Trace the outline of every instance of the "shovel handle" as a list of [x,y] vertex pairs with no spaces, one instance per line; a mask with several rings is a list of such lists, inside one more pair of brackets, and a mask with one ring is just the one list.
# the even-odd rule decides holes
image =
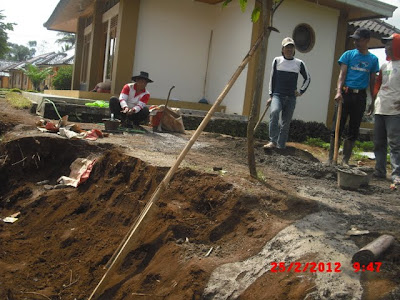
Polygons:
[[342,112],[342,100],[339,100],[338,104],[337,113],[336,123],[335,130],[335,141],[334,152],[333,161],[336,165],[337,163],[338,154],[339,146],[339,139],[340,123]]
[[268,102],[264,111],[262,115],[258,121],[254,128],[254,132],[255,132],[261,122],[265,115],[271,104],[271,102]]
[[167,108],[167,107],[169,100],[172,89],[176,88],[174,87],[176,86],[172,86],[169,91],[165,105],[164,110],[164,111],[161,116],[160,119],[157,131],[162,131],[162,122],[164,115],[165,111]]
[[175,86],[172,86],[169,91],[167,99],[165,104],[165,108],[166,108],[169,101],[170,95],[173,88],[174,90]]

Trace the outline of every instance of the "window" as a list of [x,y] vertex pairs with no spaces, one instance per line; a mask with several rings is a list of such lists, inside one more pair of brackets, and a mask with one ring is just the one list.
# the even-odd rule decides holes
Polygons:
[[103,80],[112,80],[112,72],[114,63],[116,43],[117,41],[117,33],[118,15],[116,15],[106,23],[106,30],[104,33],[106,37],[105,54],[105,64],[103,72]]
[[87,82],[88,66],[89,55],[90,45],[91,34],[90,33],[87,35],[85,35],[83,45],[83,54],[82,63],[81,74],[80,79],[81,77],[81,83],[85,83]]
[[313,29],[307,24],[298,24],[294,30],[293,34],[293,38],[295,42],[297,50],[303,53],[309,52],[313,49],[315,41],[315,34]]

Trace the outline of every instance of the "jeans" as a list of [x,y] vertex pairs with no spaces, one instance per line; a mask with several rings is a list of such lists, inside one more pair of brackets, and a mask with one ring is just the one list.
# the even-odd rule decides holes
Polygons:
[[[358,94],[348,93],[342,93],[343,99],[341,119],[340,121],[339,138],[341,137],[346,123],[348,117],[349,119],[348,135],[344,138],[351,141],[356,141],[359,135],[359,129],[361,124],[362,118],[366,108],[366,92],[364,91]],[[335,113],[333,119],[331,137],[335,137],[335,133],[337,110],[337,104],[336,106]]]
[[391,174],[393,181],[396,177],[400,177],[400,115],[375,115],[374,132],[374,151],[376,160],[376,164],[375,168],[378,174],[382,175],[386,175],[386,168],[387,148],[388,144],[390,148],[390,158],[392,169],[392,174]]
[[[288,138],[290,125],[296,105],[296,96],[285,96],[277,94],[273,94],[272,99],[270,116],[269,127],[269,133],[270,141],[276,144],[278,148],[285,148]],[[281,120],[281,125],[279,122],[280,113],[282,113]]]
[[120,105],[119,99],[116,97],[112,97],[111,96],[109,105],[110,111],[110,112],[114,114],[114,117],[124,122],[125,122],[127,118],[128,120],[132,121],[134,125],[138,125],[147,119],[147,118],[149,114],[149,110],[146,106],[137,113],[129,115],[122,113],[121,112],[122,109]]

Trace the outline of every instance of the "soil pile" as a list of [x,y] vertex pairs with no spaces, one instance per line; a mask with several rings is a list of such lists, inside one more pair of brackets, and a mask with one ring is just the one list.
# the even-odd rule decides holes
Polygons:
[[[86,299],[104,274],[104,267],[168,169],[151,166],[138,159],[121,154],[117,149],[108,149],[80,141],[71,141],[58,138],[36,137],[13,140],[2,145],[3,165],[1,169],[2,181],[1,215],[6,216],[19,211],[21,215],[15,224],[1,224],[0,238],[2,250],[0,254],[2,275],[1,296],[13,295],[14,299],[35,299],[40,294],[56,299]],[[200,297],[211,271],[219,264],[242,259],[259,250],[265,242],[290,223],[316,209],[316,205],[311,202],[282,197],[270,196],[268,200],[244,194],[216,175],[200,173],[189,169],[182,169],[174,177],[168,190],[160,198],[157,208],[141,230],[135,246],[123,262],[117,273],[112,276],[109,287],[101,299],[126,299],[138,294],[153,298],[187,299]],[[77,188],[53,189],[59,176],[69,174],[68,167],[76,157],[86,157],[97,156],[97,161],[87,182]],[[284,214],[296,208],[303,212],[295,217],[290,212],[286,221],[273,215],[274,211]],[[48,180],[46,185],[35,184]],[[211,255],[205,256],[211,250]]]
[[[400,299],[400,217],[399,193],[389,190],[389,182],[372,180],[368,186],[356,191],[341,190],[337,186],[335,170],[320,163],[310,152],[314,149],[295,144],[282,151],[263,152],[263,141],[256,142],[255,151],[260,176],[265,182],[261,183],[248,176],[245,139],[215,134],[202,134],[171,181],[169,186],[143,222],[118,269],[109,276],[106,288],[100,299],[388,299]],[[93,142],[63,139],[54,134],[39,133],[33,125],[38,118],[22,111],[15,111],[0,100],[0,126],[3,136],[0,146],[0,218],[20,212],[19,220],[12,224],[0,222],[0,299],[87,299],[105,273],[105,267],[190,136],[164,133],[114,135]],[[382,264],[380,272],[355,273],[351,264],[352,254],[382,234],[392,234],[396,241],[379,260]],[[89,179],[77,188],[58,186],[57,178],[69,175],[71,162],[80,157],[97,159]],[[271,272],[272,264],[278,262],[307,264],[311,262],[340,263],[343,272]],[[366,235],[349,237],[346,232],[353,227],[370,232]],[[82,128],[104,128],[95,124],[80,124]]]

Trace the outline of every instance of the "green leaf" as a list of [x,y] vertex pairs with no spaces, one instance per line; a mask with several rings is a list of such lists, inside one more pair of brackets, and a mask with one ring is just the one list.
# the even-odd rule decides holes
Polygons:
[[242,12],[245,12],[247,5],[247,0],[239,0],[240,4],[240,5]]
[[232,0],[225,0],[222,6],[223,8],[227,6]]
[[256,23],[259,19],[261,12],[260,8],[254,8],[254,9],[252,13],[251,19],[253,23]]

